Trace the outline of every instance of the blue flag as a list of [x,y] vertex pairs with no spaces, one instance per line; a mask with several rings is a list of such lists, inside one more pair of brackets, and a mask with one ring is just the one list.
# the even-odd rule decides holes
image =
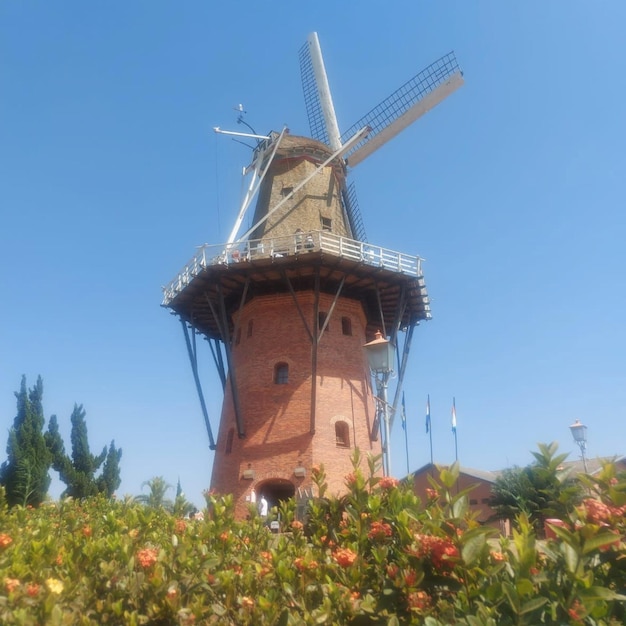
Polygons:
[[426,429],[426,433],[430,432],[431,423],[430,406],[430,402],[429,393],[427,397],[426,414],[426,420],[425,425]]
[[452,413],[452,432],[456,434],[457,424],[456,410],[455,403],[455,398],[453,398]]
[[403,391],[402,398],[402,407],[401,416],[402,426],[403,430],[406,430],[406,415],[405,398],[404,393]]

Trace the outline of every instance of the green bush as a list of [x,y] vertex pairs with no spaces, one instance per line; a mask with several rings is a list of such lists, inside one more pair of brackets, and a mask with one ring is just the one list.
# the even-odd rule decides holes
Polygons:
[[393,478],[375,476],[373,459],[367,476],[357,469],[356,458],[354,473],[346,478],[348,494],[341,498],[326,497],[323,467],[312,470],[320,497],[311,501],[305,520],[295,520],[295,508],[291,501],[272,513],[280,516],[282,532],[274,535],[251,507],[249,521],[235,521],[232,497],[206,494],[207,506],[202,520],[182,520],[162,509],[145,507],[132,500],[112,501],[99,496],[82,501],[67,500],[34,508],[0,507],[0,623],[8,625],[96,625],[289,624],[405,624],[486,626],[553,624],[617,625],[625,623],[626,550],[623,542],[626,506],[626,483],[608,464],[597,479],[585,478],[590,497],[570,510],[562,525],[553,527],[557,539],[538,541],[528,520],[520,516],[511,539],[496,537],[493,529],[480,526],[469,512],[467,492],[456,493],[458,467],[442,470],[425,503]]

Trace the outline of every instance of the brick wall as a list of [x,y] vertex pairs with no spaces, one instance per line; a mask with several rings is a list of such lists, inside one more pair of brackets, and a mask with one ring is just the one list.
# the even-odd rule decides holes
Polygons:
[[[364,453],[380,454],[380,441],[371,442],[369,434],[374,416],[374,403],[370,387],[368,366],[362,347],[365,342],[365,318],[359,302],[345,298],[339,299],[320,342],[318,350],[315,432],[311,433],[312,346],[306,329],[290,294],[278,294],[253,298],[240,312],[236,322],[241,332],[238,342],[236,331],[233,349],[233,364],[246,433],[245,438],[237,438],[232,398],[229,385],[226,390],[219,431],[211,487],[221,493],[233,493],[236,499],[238,516],[246,514],[246,498],[253,488],[258,492],[266,481],[289,481],[294,489],[311,487],[311,466],[323,463],[328,476],[330,493],[344,493],[344,477],[352,471],[350,459],[356,445]],[[314,322],[314,293],[298,292],[298,301],[310,328]],[[337,446],[335,427],[338,421],[347,423],[349,447]],[[274,380],[275,366],[282,363],[288,365],[288,383],[278,385]],[[319,311],[329,312],[333,297],[321,293]],[[305,467],[306,476],[299,478],[293,475],[295,467]],[[348,318],[351,334],[345,334],[341,318]],[[245,470],[253,470],[253,480],[243,478]],[[228,452],[229,434],[234,428],[235,432]]]

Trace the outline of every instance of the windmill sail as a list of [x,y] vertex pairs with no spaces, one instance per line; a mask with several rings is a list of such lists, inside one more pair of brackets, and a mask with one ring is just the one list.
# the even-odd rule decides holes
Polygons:
[[[331,94],[317,33],[312,32],[299,53],[302,83],[306,108],[312,137],[328,145],[334,150],[338,150],[343,143],[340,139],[340,135]],[[350,139],[348,135],[344,140]]]
[[357,128],[369,126],[371,131],[368,137],[355,146],[345,155],[350,166],[356,165],[444,99],[463,84],[463,78],[454,53],[450,52],[424,69],[375,107],[343,134],[342,138],[352,136]]
[[357,240],[363,242],[367,242],[366,234],[361,212],[359,207],[354,182],[343,188],[341,196],[342,204],[349,223],[352,235]]

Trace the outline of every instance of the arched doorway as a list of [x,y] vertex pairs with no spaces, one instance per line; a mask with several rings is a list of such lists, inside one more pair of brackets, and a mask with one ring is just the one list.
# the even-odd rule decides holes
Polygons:
[[295,486],[289,480],[276,478],[267,480],[259,484],[256,490],[257,492],[257,499],[264,495],[268,503],[269,508],[277,506],[282,502],[290,499],[295,496]]

